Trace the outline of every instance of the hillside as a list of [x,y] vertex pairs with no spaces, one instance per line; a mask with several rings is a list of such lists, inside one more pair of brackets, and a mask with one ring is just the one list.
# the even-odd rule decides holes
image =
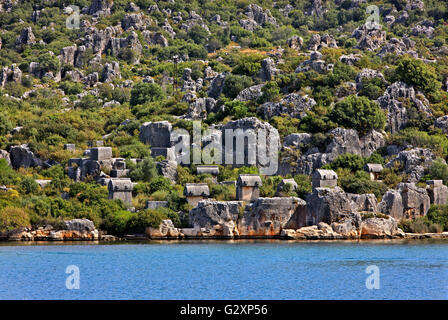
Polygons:
[[[235,182],[243,174],[257,174],[261,176],[257,189],[261,198],[282,197],[306,200],[308,208],[307,221],[333,223],[336,218],[318,202],[323,196],[312,185],[312,178],[327,179],[319,169],[329,170],[337,175],[337,186],[325,200],[332,204],[354,202],[348,211],[372,211],[374,217],[392,216],[406,232],[442,232],[448,228],[448,1],[397,0],[387,1],[341,0],[251,1],[247,0],[181,1],[123,0],[41,1],[0,0],[0,233],[26,229],[65,228],[65,220],[86,218],[93,221],[95,227],[109,234],[143,233],[148,225],[157,228],[163,220],[170,219],[176,228],[191,226],[203,213],[193,200],[205,197],[223,201],[242,200]],[[267,155],[252,161],[248,155],[238,164],[224,162],[225,130],[267,131]],[[216,158],[213,152],[198,162],[189,154],[181,162],[172,138],[175,132],[190,136],[187,145],[217,146],[223,150],[223,158]],[[240,140],[236,135],[236,148],[261,152],[264,141]],[[252,203],[254,210],[281,208],[291,200]],[[227,212],[237,218],[242,209],[228,204]],[[211,158],[218,159],[219,168],[199,166],[213,164]],[[195,140],[195,127],[202,136]],[[130,178],[118,182],[110,178]]]

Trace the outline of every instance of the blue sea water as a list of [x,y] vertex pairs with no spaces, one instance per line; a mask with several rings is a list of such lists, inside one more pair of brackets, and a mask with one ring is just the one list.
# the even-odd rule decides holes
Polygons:
[[[30,245],[5,243],[0,244],[0,299],[448,299],[448,240],[412,241],[310,242],[262,241],[155,242],[111,244],[74,243],[66,244],[43,243]],[[66,267],[73,264],[79,268],[79,289],[66,289]],[[367,289],[366,284],[367,277],[366,268],[375,264],[379,269],[380,289]]]

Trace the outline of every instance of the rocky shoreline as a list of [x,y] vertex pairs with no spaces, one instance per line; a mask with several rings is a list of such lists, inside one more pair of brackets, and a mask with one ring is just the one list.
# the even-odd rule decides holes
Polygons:
[[147,227],[145,234],[131,234],[119,237],[102,233],[95,228],[92,221],[85,219],[76,219],[65,222],[67,230],[55,230],[51,227],[41,227],[36,230],[26,229],[0,234],[0,241],[46,241],[50,242],[65,241],[93,241],[98,242],[146,240],[179,240],[183,241],[196,240],[259,240],[263,239],[292,240],[370,240],[429,239],[448,239],[448,232],[438,233],[406,233],[396,227],[395,221],[389,221],[383,218],[369,218],[362,222],[359,230],[352,230],[348,232],[336,224],[331,225],[321,222],[317,225],[308,226],[297,229],[282,229],[279,233],[268,235],[243,234],[239,235],[227,235],[204,228],[175,228],[170,220],[163,220],[158,228]]

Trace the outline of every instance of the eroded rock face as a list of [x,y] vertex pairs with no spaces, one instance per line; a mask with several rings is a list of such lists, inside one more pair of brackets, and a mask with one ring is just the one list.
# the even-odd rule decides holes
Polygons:
[[392,218],[384,219],[386,218],[368,218],[362,222],[361,239],[389,238],[395,236],[400,234],[397,224],[396,220]]
[[448,115],[447,115],[440,117],[436,119],[434,124],[436,128],[442,129],[442,131],[446,134],[448,134]]
[[238,236],[239,232],[237,226],[238,217],[243,209],[243,202],[239,201],[220,201],[204,200],[199,202],[197,206],[191,210],[189,214],[190,224],[196,229],[205,229],[204,232],[212,236],[216,236],[229,237]]
[[448,204],[448,186],[444,185],[442,180],[435,180],[431,181],[426,181],[430,183],[427,187],[427,191],[430,198],[431,205],[432,204],[440,205],[444,205]]
[[177,178],[177,162],[173,160],[164,160],[156,163],[156,167],[160,175],[161,175],[173,182],[175,182]]
[[333,64],[328,64],[322,59],[323,55],[318,51],[313,51],[310,56],[310,59],[303,62],[297,67],[295,71],[296,73],[305,72],[311,70],[313,70],[319,73],[325,73],[332,70],[333,68]]
[[348,65],[353,65],[360,60],[362,56],[358,54],[351,54],[347,55],[341,55],[339,59],[342,63],[344,63]]
[[36,43],[36,39],[34,35],[31,27],[25,27],[21,32],[20,36],[18,37],[16,41],[16,45],[32,45]]
[[302,199],[291,197],[284,197],[280,198],[259,198],[254,202],[246,206],[243,216],[238,222],[238,227],[240,236],[261,237],[265,237],[280,236],[282,229],[297,229],[305,225],[306,212],[305,208],[306,204]]
[[177,238],[180,234],[179,230],[174,226],[173,222],[169,219],[164,219],[166,220],[163,220],[158,228],[148,227],[146,228],[145,233],[152,239]]
[[431,118],[432,114],[427,101],[421,100],[416,95],[414,88],[402,82],[395,82],[387,88],[384,94],[380,97],[377,100],[381,108],[387,112],[387,126],[390,132],[393,133],[405,128],[409,120],[408,110],[406,108],[406,103],[402,100],[407,100],[415,105],[418,111]]
[[[385,138],[382,133],[374,130],[360,138],[356,130],[341,128],[336,128],[327,133],[332,137],[324,153],[320,152],[316,147],[312,148],[312,136],[303,134],[295,134],[285,137],[284,142],[283,149],[287,154],[282,156],[279,166],[279,174],[285,175],[290,174],[300,174],[311,175],[315,170],[332,161],[338,156],[347,153],[356,154],[365,157],[367,157],[374,153],[377,149],[385,145]],[[290,155],[295,149],[300,150],[301,154],[298,158]]]
[[82,233],[85,232],[90,232],[95,230],[95,227],[92,221],[88,219],[72,219],[74,220],[65,221],[66,228],[67,230],[78,231]]
[[296,35],[294,36],[293,36],[287,40],[287,46],[290,48],[298,50],[302,48],[303,44],[303,39],[300,37]]
[[348,197],[355,203],[357,211],[361,211],[376,212],[378,211],[378,205],[377,200],[374,194],[347,194]]
[[407,218],[414,218],[420,216],[425,216],[429,210],[430,204],[430,198],[426,190],[427,189],[417,187],[414,183],[401,183],[396,187],[400,192],[402,196],[404,212],[404,216]]
[[291,117],[300,119],[306,116],[306,112],[310,110],[316,103],[314,99],[294,93],[292,93],[285,96],[282,100],[277,103],[271,102],[267,102],[260,106],[259,109],[260,113],[263,115],[263,119],[268,120],[275,116],[287,115]]
[[368,24],[364,24],[353,31],[352,36],[358,40],[358,47],[363,50],[373,51],[381,47],[381,46],[386,40],[386,32],[381,30],[381,25],[376,24],[374,28],[370,28],[366,25]]
[[161,33],[157,32],[153,32],[146,30],[142,32],[142,33],[144,40],[150,45],[159,45],[163,47],[168,47],[169,44],[168,41]]
[[274,76],[280,73],[280,70],[275,67],[275,63],[273,59],[269,58],[268,58],[261,60],[261,64],[260,77],[263,82],[270,81],[272,80]]
[[[233,162],[234,166],[251,165],[256,165],[260,170],[266,174],[275,174],[277,171],[278,152],[280,148],[280,137],[277,129],[267,122],[264,122],[255,117],[250,117],[232,121],[230,121],[221,127],[221,130],[223,138],[223,149],[222,153],[224,160],[226,155],[226,144],[232,140],[225,138],[226,132],[229,134],[233,134],[236,138],[237,142],[233,143]],[[242,162],[237,157],[237,150],[241,150],[241,145],[236,146],[239,143],[244,143],[244,158]],[[253,151],[252,156],[256,151],[256,161],[252,161],[249,157],[250,151]],[[239,138],[243,139],[245,135],[248,137],[246,142],[238,142]],[[227,146],[230,151],[231,146]],[[222,162],[227,164],[227,161]]]
[[10,158],[12,167],[15,169],[22,167],[26,168],[30,167],[34,167],[42,165],[42,161],[37,157],[34,154],[29,148],[27,144],[20,145],[14,146],[10,148]]
[[403,218],[403,200],[401,194],[398,190],[389,189],[383,196],[381,201],[378,205],[379,211],[392,217],[398,220]]
[[140,129],[140,140],[144,143],[148,144],[152,147],[171,147],[170,136],[171,136],[172,126],[168,121],[160,121],[158,122],[149,122],[143,123]]
[[356,212],[355,213],[343,215],[341,218],[331,224],[332,229],[338,234],[348,238],[359,238],[360,231],[362,222],[361,215]]
[[111,13],[111,9],[113,5],[113,0],[92,0],[91,6],[89,8],[88,13],[91,15],[101,16],[104,15],[108,15]]
[[363,86],[363,80],[366,79],[371,79],[376,78],[380,79],[383,83],[386,83],[386,81],[383,74],[379,71],[366,68],[364,68],[356,77],[355,79],[357,90],[361,90]]
[[11,165],[10,154],[5,150],[0,150],[0,159],[5,159],[8,165]]
[[13,82],[19,84],[21,83],[22,77],[22,72],[19,67],[15,64],[12,64],[11,67],[5,67],[0,70],[0,87],[4,87],[8,82]]
[[388,54],[392,54],[399,55],[408,54],[416,58],[417,58],[417,53],[413,50],[412,50],[415,46],[415,42],[407,37],[403,37],[402,39],[392,38],[387,44],[383,46],[379,54],[377,54],[381,57],[383,57]]
[[389,161],[385,166],[388,168],[393,166],[395,162],[400,162],[403,166],[405,174],[409,174],[408,182],[418,182],[424,174],[424,170],[429,167],[436,158],[436,156],[430,149],[426,148],[415,148],[410,150],[406,150],[399,152],[397,156]]
[[244,101],[255,101],[260,97],[262,96],[263,92],[262,93],[262,88],[265,84],[260,84],[258,85],[257,85],[246,88],[239,93],[235,100]]
[[213,112],[215,113],[220,111],[216,107],[216,100],[212,98],[198,98],[191,102],[190,102],[188,111],[185,118],[190,119],[204,119],[206,118],[208,113]]
[[253,31],[256,27],[261,26],[266,26],[267,24],[271,24],[276,25],[277,23],[275,18],[273,17],[268,9],[264,10],[263,8],[256,4],[251,4],[246,8],[245,15],[249,18],[241,22],[240,20],[240,25],[247,30]]
[[224,73],[218,74],[212,81],[208,90],[208,96],[212,98],[217,99],[222,92],[226,76],[227,76],[227,73],[225,71]]
[[115,79],[120,79],[121,77],[119,63],[115,61],[111,63],[106,63],[103,70],[102,77],[103,81],[107,83],[107,82],[111,82]]
[[96,230],[93,222],[87,219],[74,219],[69,221],[65,221],[66,226],[66,230],[54,230],[52,226],[41,227],[36,230],[33,230],[28,228],[15,231],[9,235],[9,240],[46,241],[62,241],[85,240],[99,240],[99,233],[97,229]]
[[339,220],[344,215],[357,212],[357,206],[345,192],[340,187],[336,187],[332,189],[326,188],[315,188],[312,193],[308,195],[306,199],[307,205],[307,225],[315,225],[320,222],[324,222],[330,224]]

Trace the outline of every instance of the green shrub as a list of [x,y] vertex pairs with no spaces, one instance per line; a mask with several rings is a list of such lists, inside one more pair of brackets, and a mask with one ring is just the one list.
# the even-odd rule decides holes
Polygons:
[[374,129],[380,130],[384,128],[386,121],[385,115],[379,106],[365,97],[349,96],[343,100],[335,104],[335,105],[329,116],[330,119],[341,126],[348,128],[355,129],[362,134],[365,134]]
[[404,57],[399,61],[396,69],[395,70],[395,76],[396,80],[402,81],[426,93],[432,93],[436,91],[440,88],[440,83],[437,79],[437,75],[432,67],[420,60],[413,58],[408,57]]
[[7,207],[0,210],[0,232],[12,231],[24,227],[30,227],[30,220],[28,214],[24,210],[20,208],[11,207]]
[[441,226],[443,230],[448,231],[448,205],[431,205],[426,217],[430,221]]
[[143,103],[163,100],[165,98],[165,94],[160,86],[154,83],[149,83],[139,82],[132,88],[131,92],[130,103],[132,106],[144,104]]
[[239,93],[244,89],[251,86],[253,82],[251,78],[245,75],[238,75],[230,74],[228,75],[227,75],[225,80],[223,90],[223,94],[229,98],[232,99],[236,98]]

